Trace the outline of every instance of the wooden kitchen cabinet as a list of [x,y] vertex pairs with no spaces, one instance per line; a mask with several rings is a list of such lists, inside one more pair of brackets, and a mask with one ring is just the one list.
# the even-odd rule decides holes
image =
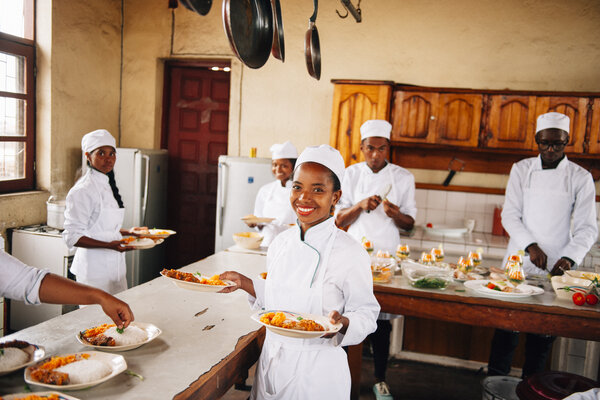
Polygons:
[[333,109],[330,134],[330,145],[340,151],[347,166],[364,160],[360,148],[360,127],[366,120],[377,119],[389,120],[390,108],[393,82],[375,81],[367,83],[354,83],[354,81],[334,81]]
[[592,112],[590,127],[589,142],[588,152],[592,154],[600,154],[600,98],[595,98],[591,104]]
[[[567,115],[570,119],[570,137],[569,142],[565,149],[566,153],[583,153],[586,127],[586,119],[588,111],[589,98],[570,96],[538,96],[536,100],[536,117],[547,112],[558,112]],[[537,145],[533,139],[532,150],[537,150]]]
[[528,150],[532,148],[532,143],[535,143],[534,138],[536,118],[535,110],[536,100],[536,96],[508,95],[491,95],[489,98],[489,110],[487,114],[487,120],[484,130],[484,138],[485,147],[491,148],[508,149],[519,149]]
[[476,147],[478,143],[479,130],[481,117],[483,95],[472,94],[400,91],[394,93],[394,106],[392,114],[392,131],[391,140],[400,142],[417,143],[442,144],[467,147]]

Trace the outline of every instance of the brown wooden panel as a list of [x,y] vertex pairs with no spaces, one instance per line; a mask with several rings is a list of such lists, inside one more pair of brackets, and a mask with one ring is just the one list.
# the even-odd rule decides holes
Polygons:
[[447,144],[466,147],[475,147],[478,145],[479,133],[482,111],[483,95],[467,94],[443,93],[439,97],[439,113],[435,137],[435,142],[441,144]]
[[[566,152],[583,153],[583,144],[585,139],[586,123],[589,99],[585,98],[564,96],[547,96],[545,97],[537,97],[536,106],[536,117],[547,112],[558,112],[569,116],[570,120],[570,138],[569,143],[565,149]],[[537,150],[537,145],[534,140],[532,144],[532,149]]]
[[437,123],[437,117],[439,110],[439,93],[427,93],[398,91],[394,93],[394,106],[392,112],[392,130],[391,139],[407,142],[434,143]]
[[535,123],[536,113],[535,106],[536,100],[535,96],[499,95],[490,96],[490,106],[485,131],[486,146],[490,148],[523,149],[532,149],[533,138],[535,131]]
[[592,106],[592,114],[590,130],[589,137],[589,153],[594,154],[600,154],[600,99],[596,98],[598,99],[594,99]]

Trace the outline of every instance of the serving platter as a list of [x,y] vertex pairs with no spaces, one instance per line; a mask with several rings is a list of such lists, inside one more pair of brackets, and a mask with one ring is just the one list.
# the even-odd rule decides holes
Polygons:
[[[251,318],[274,333],[288,337],[306,339],[323,337],[321,336],[332,333],[336,333],[343,327],[342,323],[335,324],[331,324],[328,317],[304,313],[300,313],[278,310],[268,310],[266,311],[259,311],[252,315]],[[271,312],[283,312],[288,319],[294,319],[298,320],[303,319],[309,319],[318,323],[324,327],[325,331],[304,331],[279,327],[264,323],[260,319],[262,315]]]
[[228,287],[237,285],[232,281],[228,280],[222,280],[228,285],[211,285],[185,281],[173,278],[167,276],[161,272],[160,274],[165,278],[173,282],[177,287],[188,290],[203,292],[218,292]]
[[486,285],[491,281],[485,279],[483,280],[472,280],[464,282],[464,286],[476,292],[476,293],[491,297],[505,299],[511,299],[526,298],[531,296],[543,294],[545,289],[543,289],[532,285],[524,284],[515,285],[519,292],[504,292],[488,288]]
[[78,390],[92,387],[109,380],[123,372],[127,369],[127,365],[123,356],[121,355],[106,353],[95,351],[85,351],[87,352],[69,353],[59,355],[59,357],[64,357],[70,355],[90,354],[89,359],[94,359],[108,365],[111,370],[110,374],[102,378],[85,383],[62,385],[56,385],[43,383],[33,380],[31,376],[31,369],[36,366],[41,365],[50,360],[52,357],[47,357],[41,360],[25,369],[24,378],[25,382],[31,385],[53,389],[59,389],[62,391]]
[[[75,336],[79,343],[86,347],[93,348],[104,351],[115,352],[132,350],[140,347],[152,341],[161,335],[162,331],[157,327],[150,323],[146,323],[134,321],[129,326],[135,326],[145,331],[147,335],[146,340],[142,342],[134,344],[117,346],[104,346],[94,345],[89,343],[85,340],[82,337],[81,331],[76,333]],[[89,327],[88,329],[93,327]]]
[[18,370],[25,367],[29,366],[42,359],[45,355],[45,347],[33,344],[28,344],[30,345],[20,350],[25,351],[29,356],[29,361],[20,365],[13,367],[9,369],[0,371],[0,376],[2,376]]
[[2,400],[15,400],[20,399],[27,398],[27,396],[36,395],[41,397],[44,396],[49,396],[53,395],[58,396],[58,400],[80,400],[78,398],[64,394],[60,392],[54,391],[46,391],[42,392],[37,392],[19,393],[6,395],[2,395]]

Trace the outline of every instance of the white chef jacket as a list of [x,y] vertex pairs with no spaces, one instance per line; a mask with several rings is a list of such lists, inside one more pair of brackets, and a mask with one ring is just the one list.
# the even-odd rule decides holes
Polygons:
[[[378,195],[388,184],[392,185],[391,191],[386,196],[389,201],[399,207],[402,213],[416,219],[415,187],[414,176],[407,170],[397,165],[389,163],[376,174],[368,166],[366,162],[362,162],[346,168],[342,185],[342,196],[336,208],[337,211],[350,207],[362,200],[373,195]],[[361,212],[359,216],[348,228],[348,233],[360,241],[364,236],[371,241],[375,249],[387,251],[394,254],[400,242],[399,229],[391,218],[386,215],[381,204],[376,209],[369,212]]]
[[108,242],[122,239],[120,231],[124,216],[124,209],[119,208],[109,184],[107,175],[93,169],[89,168],[86,174],[76,182],[67,195],[66,202],[64,230],[62,234],[63,238],[70,249],[76,248],[75,256],[70,270],[76,277],[77,281],[99,288],[109,293],[114,294],[127,289],[125,254],[111,249],[74,247],[78,240],[83,236],[102,241]]
[[502,213],[502,224],[510,236],[509,245],[504,260],[504,264],[508,256],[536,242],[547,255],[547,271],[543,271],[530,262],[527,256],[524,260],[524,269],[527,274],[543,275],[552,269],[557,260],[563,257],[567,257],[579,265],[598,237],[595,202],[595,187],[590,173],[565,157],[555,169],[543,169],[540,156],[521,160],[513,165],[506,190],[505,201]]
[[40,304],[39,293],[40,285],[45,276],[50,272],[32,267],[26,265],[16,258],[0,250],[0,297],[4,297],[25,302],[27,304]]
[[291,180],[286,181],[285,187],[281,186],[281,181],[276,180],[261,187],[258,192],[255,202],[254,215],[258,217],[262,217],[275,218],[274,222],[264,225],[261,231],[264,236],[261,246],[269,246],[273,239],[280,233],[289,228],[290,224],[296,223],[296,216],[291,206],[290,199],[290,195],[292,183]]
[[[351,385],[347,356],[341,347],[360,343],[376,329],[376,319],[380,308],[374,296],[369,257],[360,244],[346,233],[336,228],[332,217],[306,231],[304,241],[300,239],[300,229],[296,226],[278,235],[269,248],[267,255],[267,281],[257,278],[253,280],[256,297],[248,297],[254,309],[283,310],[327,316],[333,309],[349,319],[349,325],[345,334],[338,334],[332,339],[297,339],[275,334],[268,330],[257,368],[251,398],[256,399],[348,399]],[[321,310],[295,309],[299,293],[311,293],[315,297],[320,297]],[[272,302],[271,293],[275,293],[281,302]]]

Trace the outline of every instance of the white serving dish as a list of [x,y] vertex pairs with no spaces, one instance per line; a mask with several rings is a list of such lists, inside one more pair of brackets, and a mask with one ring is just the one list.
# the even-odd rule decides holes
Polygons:
[[[277,334],[289,337],[303,339],[318,338],[324,335],[332,333],[336,333],[344,326],[340,323],[336,324],[331,324],[328,317],[310,314],[299,313],[277,310],[268,310],[266,311],[261,311],[257,312],[251,316],[252,319],[264,326],[271,331]],[[271,312],[280,312],[278,311],[284,312],[289,319],[300,318],[313,320],[323,326],[326,331],[304,331],[278,327],[261,322],[260,318],[263,314]]]
[[84,340],[81,336],[81,331],[75,334],[76,338],[83,346],[100,350],[113,352],[124,351],[135,349],[141,347],[141,346],[150,342],[158,337],[162,332],[159,328],[152,324],[148,323],[139,322],[135,321],[130,324],[130,326],[135,326],[143,330],[147,333],[147,338],[142,342],[134,344],[117,346],[101,346],[93,345]]
[[236,244],[241,247],[247,249],[256,249],[260,248],[260,245],[263,239],[263,235],[256,232],[240,232],[233,234],[233,239]]

